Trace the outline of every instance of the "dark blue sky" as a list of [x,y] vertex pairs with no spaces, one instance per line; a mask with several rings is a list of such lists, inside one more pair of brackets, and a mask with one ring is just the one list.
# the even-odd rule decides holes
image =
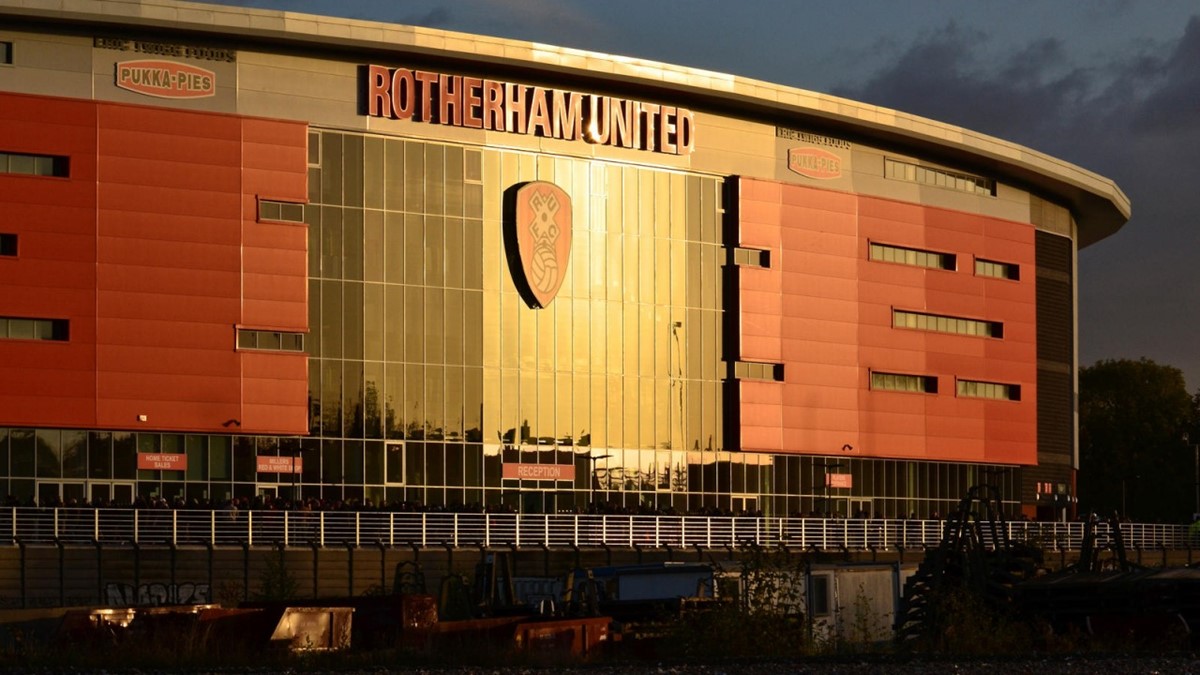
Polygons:
[[220,0],[226,4],[334,15],[490,35],[643,58],[724,72],[857,99],[971,128],[1055,155],[1115,180],[1132,199],[1134,216],[1120,233],[1080,253],[1080,362],[1086,366],[1102,358],[1148,358],[1183,369],[1192,390],[1200,388],[1200,138],[1200,3],[1195,0],[1042,0],[1038,1],[922,0],[442,0]]

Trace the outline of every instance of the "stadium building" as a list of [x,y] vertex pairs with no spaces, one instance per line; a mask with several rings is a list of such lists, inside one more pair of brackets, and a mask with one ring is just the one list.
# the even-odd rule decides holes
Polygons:
[[950,510],[970,484],[995,483],[1014,514],[1070,516],[1076,471],[1077,251],[1116,232],[1129,219],[1129,201],[1112,181],[1036,151],[958,127],[845,99],[713,72],[532,43],[405,26],[163,0],[0,0],[0,490],[20,501],[129,503],[141,496],[214,502],[253,496],[449,508],[479,505],[537,513],[604,508],[923,517]]

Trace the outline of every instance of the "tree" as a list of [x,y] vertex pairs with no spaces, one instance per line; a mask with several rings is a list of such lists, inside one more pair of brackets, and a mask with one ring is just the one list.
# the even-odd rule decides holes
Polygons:
[[1143,358],[1139,360],[1103,360],[1081,369],[1079,382],[1080,446],[1079,494],[1081,509],[1104,515],[1120,510],[1137,520],[1152,522],[1187,522],[1193,510],[1196,485],[1193,453],[1183,434],[1190,431],[1194,442],[1200,438],[1196,431],[1200,391],[1194,399],[1187,391],[1181,370]]

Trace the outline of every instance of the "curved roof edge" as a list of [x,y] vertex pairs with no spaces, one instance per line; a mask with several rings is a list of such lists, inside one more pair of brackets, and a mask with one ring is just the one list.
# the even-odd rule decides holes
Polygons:
[[772,115],[796,115],[836,128],[850,129],[862,136],[986,165],[998,174],[1059,198],[1071,208],[1079,225],[1080,248],[1116,233],[1131,216],[1131,202],[1114,181],[1070,163],[1002,139],[919,116],[830,95],[712,71],[552,45],[418,27],[289,12],[166,0],[106,0],[97,3],[74,0],[0,0],[0,14],[44,21],[153,27],[304,45],[317,49],[338,48],[409,53],[561,74],[685,94],[695,100],[735,106],[742,110]]

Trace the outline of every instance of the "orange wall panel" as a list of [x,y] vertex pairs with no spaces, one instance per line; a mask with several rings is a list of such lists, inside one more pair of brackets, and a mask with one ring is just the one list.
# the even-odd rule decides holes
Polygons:
[[[22,399],[21,406],[0,406],[0,424],[209,431],[230,431],[223,423],[243,416],[244,407],[272,411],[231,430],[249,433],[304,433],[307,429],[306,356],[290,353],[267,359],[252,379],[272,386],[246,385],[243,356],[236,350],[237,326],[307,331],[307,227],[261,224],[243,206],[260,198],[306,200],[306,125],[168,109],[0,93],[0,150],[70,156],[69,178],[0,176],[0,210],[22,215],[17,233],[21,239],[19,259],[0,262],[0,314],[69,319],[71,333],[68,343],[0,342],[0,401]],[[256,317],[274,317],[273,324],[260,326],[243,315],[248,304]]]
[[[771,270],[740,270],[740,359],[783,362],[786,381],[742,383],[741,443],[744,450],[1026,464],[1036,463],[1036,343],[1033,230],[1030,225],[920,205],[772,182],[741,179],[739,245],[771,249]],[[892,327],[894,308],[1004,323],[1003,339],[944,334]],[[927,269],[869,260],[869,242],[956,254],[956,270]],[[938,393],[877,392],[870,388],[871,370],[937,377]],[[957,397],[956,377],[1021,385],[1021,401],[996,401]],[[975,277],[976,256],[1021,265],[1021,281]],[[769,412],[769,398],[756,388],[774,388],[781,392],[781,414]]]

